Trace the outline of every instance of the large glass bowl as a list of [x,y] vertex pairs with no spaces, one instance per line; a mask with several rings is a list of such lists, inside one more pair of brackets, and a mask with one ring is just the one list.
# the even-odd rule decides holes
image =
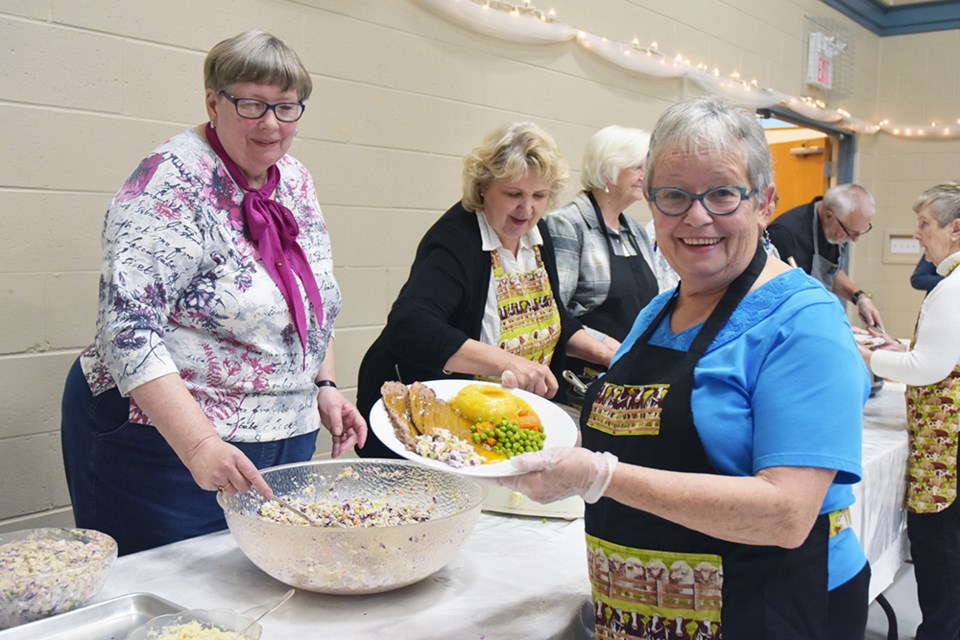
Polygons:
[[86,529],[39,528],[0,534],[0,630],[69,611],[86,603],[100,590],[117,555],[117,544],[113,538],[98,531]]
[[407,461],[372,459],[309,461],[265,469],[260,472],[276,494],[285,498],[314,502],[322,500],[346,501],[361,497],[415,507],[428,506],[432,512],[428,521],[392,526],[352,527],[320,527],[307,524],[283,524],[260,518],[259,510],[265,499],[254,490],[241,494],[219,494],[218,500],[225,513],[228,526],[240,548],[255,565],[274,578],[296,588],[331,594],[363,594],[384,592],[414,583],[436,572],[448,563],[476,525],[484,495],[483,488],[469,479]]

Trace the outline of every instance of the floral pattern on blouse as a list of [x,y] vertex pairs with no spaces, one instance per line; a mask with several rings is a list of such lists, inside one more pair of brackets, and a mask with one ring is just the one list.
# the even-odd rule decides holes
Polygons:
[[[234,441],[273,441],[314,431],[320,427],[314,380],[324,358],[341,305],[340,290],[334,277],[330,241],[309,171],[289,155],[277,162],[282,176],[274,197],[291,210],[300,227],[298,240],[314,270],[324,307],[322,327],[301,287],[305,308],[309,312],[307,350],[304,355],[287,305],[246,233],[241,207],[243,191],[233,182],[219,158],[194,130],[173,137],[145,158],[117,193],[108,210],[103,232],[103,253],[96,341],[81,354],[81,364],[94,395],[115,387],[126,396],[132,388],[177,371],[222,438]],[[150,424],[148,417],[131,400],[130,422]]]

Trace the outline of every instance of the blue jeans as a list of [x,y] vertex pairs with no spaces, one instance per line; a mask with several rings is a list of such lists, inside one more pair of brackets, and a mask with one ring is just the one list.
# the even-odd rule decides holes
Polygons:
[[[226,528],[223,512],[216,501],[216,492],[201,489],[170,446],[154,427],[128,423],[129,401],[114,388],[97,396],[92,395],[77,360],[67,376],[62,403],[61,438],[66,477],[77,527],[99,530],[116,538],[121,556]],[[269,442],[233,443],[259,468],[310,460],[316,448],[316,431],[284,440]]]

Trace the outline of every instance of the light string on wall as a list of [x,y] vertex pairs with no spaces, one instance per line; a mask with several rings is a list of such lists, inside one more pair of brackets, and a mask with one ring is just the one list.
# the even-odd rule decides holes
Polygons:
[[924,139],[960,138],[960,122],[923,125],[897,125],[885,120],[875,123],[860,119],[841,108],[832,108],[822,101],[808,96],[794,96],[769,88],[760,88],[756,80],[746,81],[737,73],[722,75],[718,68],[711,69],[703,64],[696,64],[679,54],[671,58],[660,51],[656,42],[644,47],[636,38],[630,43],[619,42],[561,23],[552,9],[544,11],[533,5],[531,0],[513,3],[502,0],[416,0],[435,13],[473,31],[501,39],[524,44],[548,44],[572,41],[608,62],[630,71],[656,77],[688,79],[708,93],[721,96],[737,104],[754,109],[782,106],[814,121],[832,124],[862,134],[875,134],[881,131],[894,136]]

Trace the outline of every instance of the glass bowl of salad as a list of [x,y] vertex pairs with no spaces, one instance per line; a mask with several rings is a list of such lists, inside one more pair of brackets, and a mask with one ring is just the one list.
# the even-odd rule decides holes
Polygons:
[[37,528],[0,534],[0,630],[72,610],[88,602],[101,588],[117,556],[117,545],[113,537],[91,529]]

